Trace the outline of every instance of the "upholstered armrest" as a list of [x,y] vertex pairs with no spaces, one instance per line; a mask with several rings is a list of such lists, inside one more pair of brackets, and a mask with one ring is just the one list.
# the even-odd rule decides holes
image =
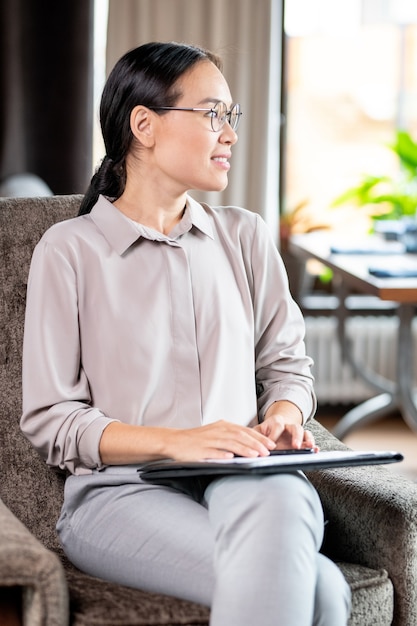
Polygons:
[[67,626],[69,616],[67,587],[62,566],[57,556],[45,548],[10,511],[0,499],[0,587],[18,587],[22,589],[24,623],[33,626]]
[[[319,492],[328,522],[324,549],[333,559],[361,564],[376,569],[383,568],[387,571],[395,589],[396,623],[406,625],[417,624],[417,612],[415,599],[417,591],[417,484],[380,465],[367,467],[347,468],[309,472],[308,476]],[[308,427],[313,431],[321,449],[347,449],[344,445],[313,419]]]

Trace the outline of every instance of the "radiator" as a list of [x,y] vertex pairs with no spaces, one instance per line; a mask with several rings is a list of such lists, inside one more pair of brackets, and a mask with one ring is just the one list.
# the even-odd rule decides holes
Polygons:
[[[342,362],[341,353],[337,336],[337,319],[332,316],[307,316],[305,320],[306,324],[306,349],[308,354],[314,361],[312,372],[315,378],[315,388],[319,404],[354,404],[365,400],[375,395],[376,391],[353,373],[349,364]],[[354,358],[379,374],[391,380],[395,380],[398,322],[398,318],[394,316],[363,316],[355,315],[347,320],[347,334],[351,339]],[[413,323],[413,336],[415,341],[417,337],[417,323]],[[417,354],[415,354],[414,372],[417,372]]]

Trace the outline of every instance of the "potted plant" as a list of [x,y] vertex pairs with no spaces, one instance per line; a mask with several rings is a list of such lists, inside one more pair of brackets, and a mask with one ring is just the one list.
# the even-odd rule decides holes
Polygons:
[[336,207],[345,204],[351,204],[362,207],[368,206],[371,216],[375,220],[395,221],[399,220],[414,221],[416,217],[417,203],[417,144],[408,132],[401,130],[397,130],[394,143],[387,145],[397,155],[399,162],[399,169],[397,174],[393,176],[385,175],[364,175],[357,185],[347,190],[333,201],[332,206]]

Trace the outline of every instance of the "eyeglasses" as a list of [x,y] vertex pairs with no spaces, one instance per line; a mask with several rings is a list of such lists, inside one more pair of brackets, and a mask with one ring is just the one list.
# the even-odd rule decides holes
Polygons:
[[147,107],[152,110],[161,110],[194,111],[206,112],[211,114],[210,117],[212,132],[219,132],[227,121],[233,130],[236,131],[239,124],[242,113],[240,109],[240,104],[234,104],[228,111],[226,104],[220,101],[211,108],[197,108],[175,107],[168,106],[152,107]]

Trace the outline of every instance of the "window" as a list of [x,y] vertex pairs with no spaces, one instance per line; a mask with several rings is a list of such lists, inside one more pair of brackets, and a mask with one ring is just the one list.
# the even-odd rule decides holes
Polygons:
[[[398,166],[397,158],[385,145],[394,141],[396,129],[405,129],[417,140],[417,4],[416,0],[286,0],[285,7],[285,138],[283,152],[283,212],[290,216],[296,207],[303,206],[303,219],[293,228],[301,230],[329,223],[336,227],[347,216],[341,211],[328,211],[331,202],[348,188],[358,183],[363,174],[392,174]],[[357,229],[357,221],[353,220],[352,226]]]

